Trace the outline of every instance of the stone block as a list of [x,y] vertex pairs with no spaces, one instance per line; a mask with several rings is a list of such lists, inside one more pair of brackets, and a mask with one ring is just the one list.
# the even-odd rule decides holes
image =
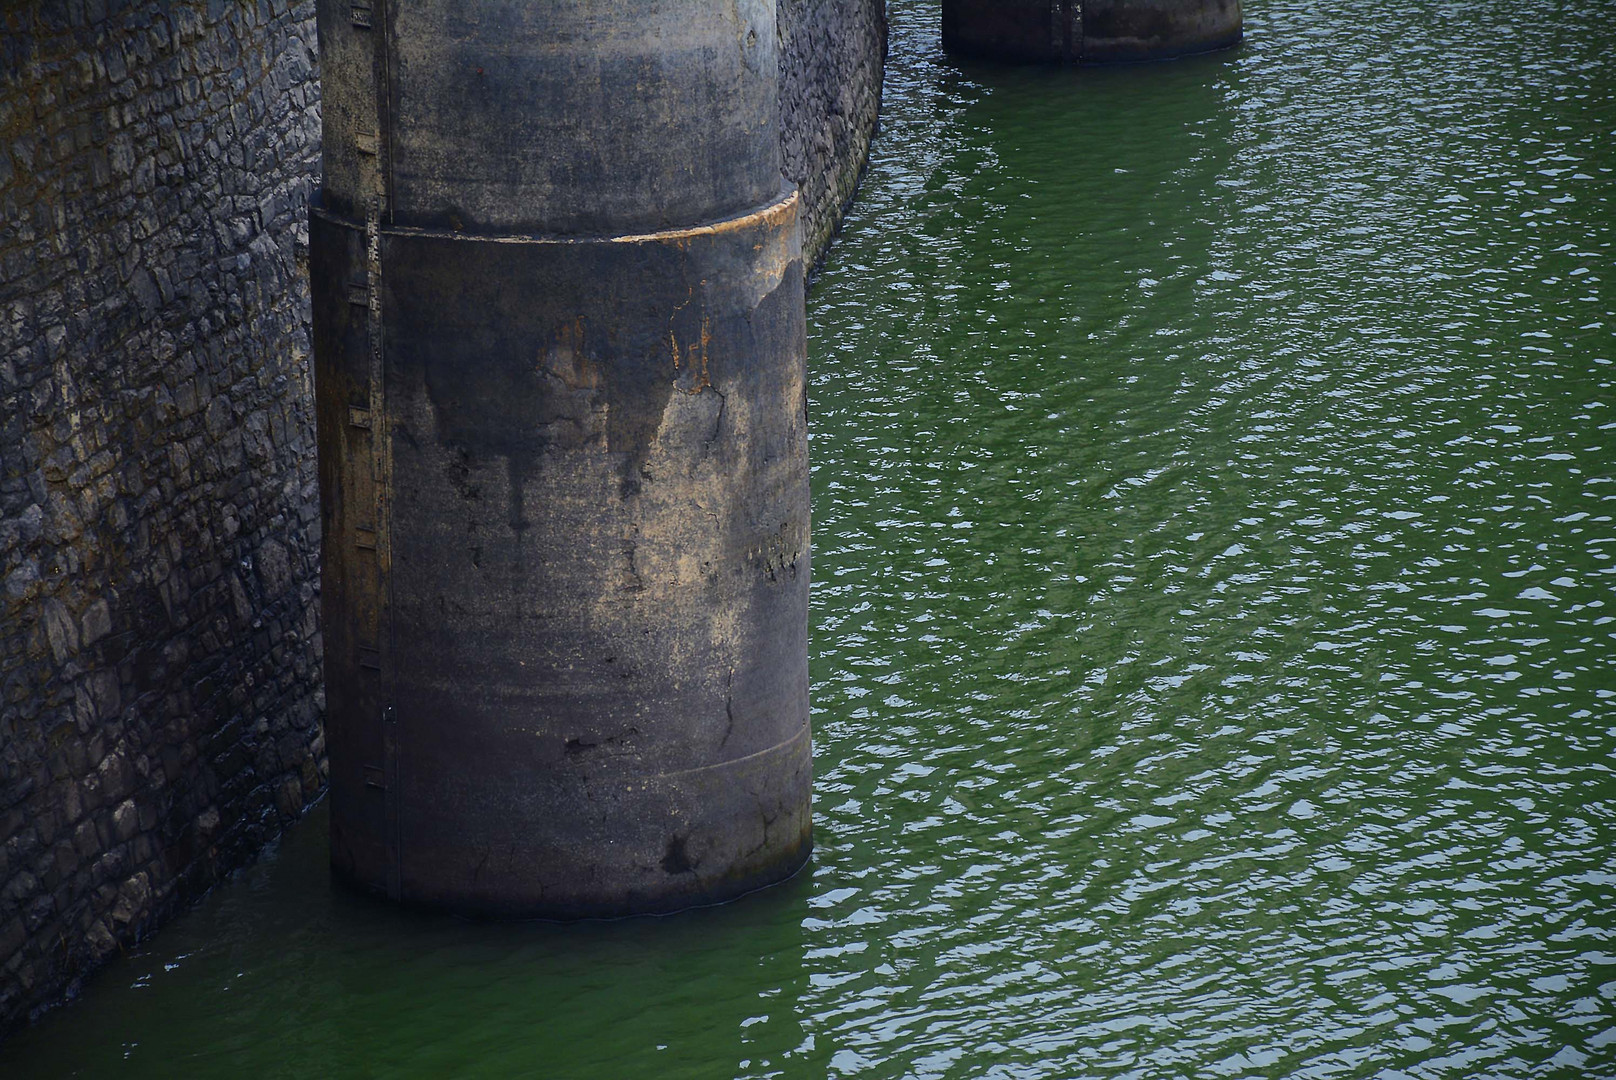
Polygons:
[[59,665],[77,653],[79,646],[79,635],[76,623],[66,606],[59,598],[51,597],[42,604],[42,620],[52,656]]
[[22,948],[27,938],[27,932],[22,918],[18,916],[0,924],[0,963],[4,963],[16,955]]
[[92,962],[98,963],[105,960],[117,951],[118,943],[104,921],[97,919],[84,936],[85,950]]
[[103,598],[94,601],[87,607],[81,621],[81,642],[84,647],[89,647],[110,633],[112,629],[111,610],[107,600]]
[[121,800],[129,794],[133,785],[133,774],[126,752],[121,749],[108,754],[98,767],[102,796],[109,801]]
[[119,842],[130,840],[140,830],[140,813],[133,799],[126,800],[117,807],[113,814],[114,835]]
[[276,790],[276,806],[282,816],[289,819],[296,818],[303,808],[303,788],[297,776],[291,775],[282,778]]
[[151,898],[151,892],[147,873],[142,871],[127,879],[118,889],[117,898],[112,911],[114,925],[127,925],[140,921],[148,914]]

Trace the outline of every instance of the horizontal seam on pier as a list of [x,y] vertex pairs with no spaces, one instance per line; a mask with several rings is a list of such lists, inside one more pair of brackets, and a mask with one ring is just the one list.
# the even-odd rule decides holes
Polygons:
[[625,781],[668,779],[735,766],[786,749],[799,742],[810,737],[811,725],[805,722],[800,730],[789,738],[775,745],[742,757],[686,769],[656,774],[646,774],[636,777],[625,777]]
[[[740,230],[757,223],[775,225],[798,207],[799,193],[793,188],[777,201],[738,216],[710,223],[656,232],[591,236],[570,236],[551,234],[486,234],[410,226],[382,226],[382,235],[502,244],[553,245],[626,244],[672,241],[719,235]],[[363,225],[323,207],[310,206],[310,212],[331,223],[359,230]]]

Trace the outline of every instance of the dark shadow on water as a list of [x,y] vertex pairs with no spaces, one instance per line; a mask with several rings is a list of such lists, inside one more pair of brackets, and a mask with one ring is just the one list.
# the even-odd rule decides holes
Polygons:
[[0,1072],[7,1076],[227,1077],[412,1076],[712,1077],[717,1061],[725,1075],[745,1075],[789,1062],[811,1070],[816,1056],[796,1017],[805,979],[801,958],[811,872],[728,905],[663,917],[565,924],[484,922],[396,909],[332,883],[327,868],[326,811],[322,804],[263,859],[163,930],[148,947],[98,973],[78,1001],[0,1047]]

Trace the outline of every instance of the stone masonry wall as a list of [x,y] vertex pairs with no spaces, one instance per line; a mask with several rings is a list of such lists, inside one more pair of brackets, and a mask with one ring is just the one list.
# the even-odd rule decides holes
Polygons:
[[780,97],[783,171],[799,187],[804,206],[804,253],[810,267],[822,256],[856,188],[878,120],[886,46],[885,0],[779,0],[777,7],[781,77]]
[[321,792],[324,777],[317,618],[318,517],[310,400],[305,207],[319,159],[313,0],[12,0],[0,6],[0,612],[0,1032],[253,855]]
[[[318,610],[318,514],[309,359],[306,207],[318,174],[320,125],[313,0],[0,0],[0,1034],[71,989],[82,977],[254,855],[322,792],[325,778]],[[809,261],[821,255],[856,185],[876,123],[885,41],[884,0],[780,0],[782,140],[787,175],[802,188]]]

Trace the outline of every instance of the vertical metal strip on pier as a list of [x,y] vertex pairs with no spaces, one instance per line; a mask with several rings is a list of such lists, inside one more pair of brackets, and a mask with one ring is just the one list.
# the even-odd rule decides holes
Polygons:
[[371,628],[379,691],[377,695],[382,752],[380,793],[384,801],[387,855],[387,895],[394,900],[402,898],[397,718],[392,702],[391,669],[391,545],[390,512],[392,459],[385,389],[384,328],[382,297],[382,224],[389,215],[388,197],[391,161],[389,131],[390,80],[386,0],[369,0],[351,5],[351,22],[355,32],[368,37],[372,55],[372,129],[356,140],[364,165],[360,172],[365,213],[365,250],[368,347],[368,405],[374,499],[373,520],[378,593],[374,607],[376,625]]

